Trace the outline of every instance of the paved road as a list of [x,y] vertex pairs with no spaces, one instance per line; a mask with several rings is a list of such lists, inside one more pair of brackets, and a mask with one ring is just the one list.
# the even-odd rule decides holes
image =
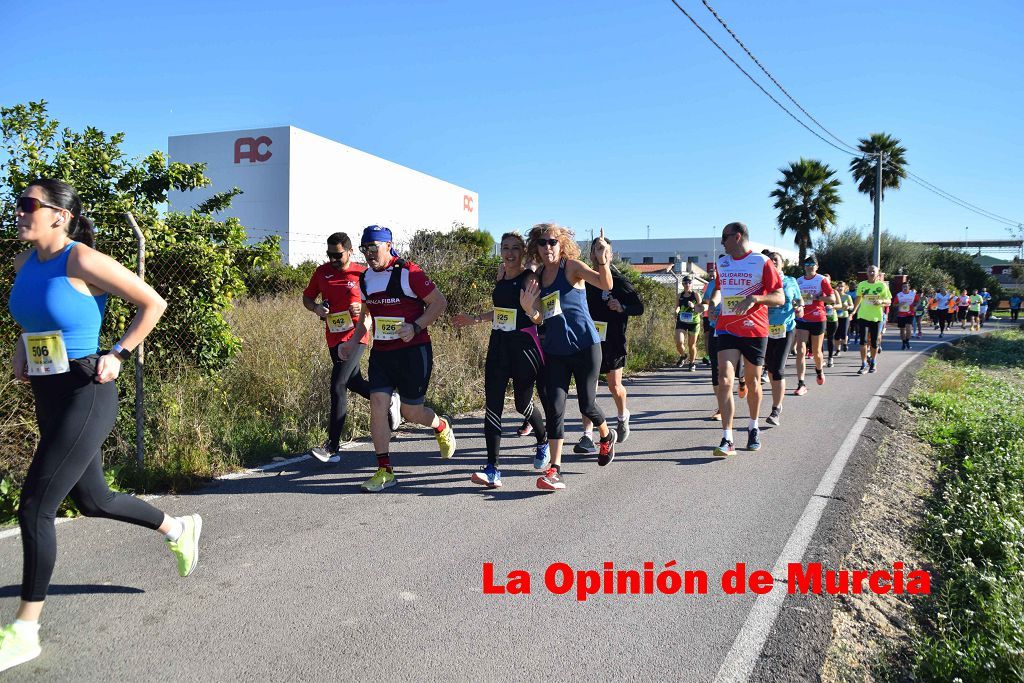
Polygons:
[[[372,449],[362,443],[331,467],[309,460],[215,485],[191,495],[158,499],[157,504],[173,514],[201,511],[205,519],[202,562],[190,579],[177,578],[171,557],[152,534],[110,521],[86,519],[58,526],[60,556],[43,624],[44,654],[32,663],[7,673],[10,680],[53,679],[211,680],[448,679],[633,679],[712,680],[753,603],[753,596],[722,596],[716,578],[739,561],[770,570],[845,434],[875,391],[906,357],[892,329],[877,374],[858,377],[856,354],[841,356],[823,388],[812,383],[807,397],[787,397],[783,426],[763,431],[764,449],[723,461],[709,456],[720,437],[720,424],[706,420],[712,405],[708,371],[661,370],[629,381],[634,433],[610,467],[599,468],[593,458],[565,457],[566,491],[552,494],[535,489],[531,439],[506,438],[503,489],[482,491],[468,479],[484,458],[481,418],[457,419],[460,451],[453,462],[440,461],[432,438],[422,432],[401,435],[393,450],[401,485],[383,494],[360,494],[357,486],[374,471]],[[581,569],[598,569],[608,560],[620,568],[640,569],[646,560],[660,568],[671,559],[681,568],[706,570],[712,585],[708,595],[598,595],[581,604],[570,595],[551,595],[543,586],[543,570],[556,561]],[[0,539],[0,613],[9,618],[16,606],[21,563],[19,538]],[[483,595],[482,564],[493,561],[497,571],[528,570],[533,576],[532,595]],[[577,436],[578,416],[573,405],[572,438]],[[930,332],[911,354],[936,339]],[[606,393],[601,406],[614,413]]]

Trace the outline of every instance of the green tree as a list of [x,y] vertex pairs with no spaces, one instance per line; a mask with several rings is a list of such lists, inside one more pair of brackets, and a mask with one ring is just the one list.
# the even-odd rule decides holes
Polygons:
[[840,182],[835,176],[835,171],[822,161],[801,158],[798,162],[791,162],[788,168],[780,169],[784,177],[776,183],[777,188],[769,194],[775,198],[774,208],[778,211],[777,222],[781,233],[794,232],[794,243],[799,247],[799,258],[801,264],[812,245],[812,239],[815,232],[827,233],[829,225],[836,225],[836,206],[842,201],[838,193]]
[[410,240],[407,251],[408,258],[427,268],[441,268],[456,267],[459,263],[489,257],[494,254],[495,239],[486,231],[470,229],[464,225],[456,224],[451,231],[445,232],[424,229],[416,231]]
[[884,159],[882,174],[882,201],[884,198],[886,189],[899,189],[902,181],[907,175],[905,170],[906,162],[905,158],[906,150],[897,139],[885,133],[873,133],[867,138],[859,139],[858,149],[865,155],[850,161],[850,170],[859,191],[874,201],[876,186],[876,172],[879,152],[883,153]]
[[[162,152],[154,151],[140,159],[129,159],[121,149],[124,133],[108,135],[94,126],[75,132],[50,117],[44,100],[0,108],[0,146],[5,154],[0,176],[0,238],[16,238],[13,201],[35,177],[53,177],[71,184],[81,196],[85,213],[97,222],[97,247],[133,270],[137,267],[137,241],[123,214],[132,213],[146,237],[147,279],[170,304],[163,319],[146,344],[154,359],[177,357],[211,370],[221,366],[237,349],[239,340],[231,334],[223,317],[234,298],[245,291],[238,264],[238,254],[247,254],[248,263],[270,262],[277,259],[277,243],[271,239],[247,248],[245,231],[236,219],[216,220],[210,214],[227,208],[239,189],[215,194],[192,213],[161,213],[170,190],[189,191],[210,185],[203,164],[170,163]],[[117,339],[132,317],[127,303],[111,299],[105,321],[104,340]],[[5,311],[0,316],[3,326],[2,344],[8,345],[13,341],[12,324]],[[9,289],[11,273],[5,271],[2,284]]]

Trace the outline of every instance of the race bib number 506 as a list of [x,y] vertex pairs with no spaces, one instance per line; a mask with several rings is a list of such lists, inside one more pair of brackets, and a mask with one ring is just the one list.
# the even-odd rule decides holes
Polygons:
[[38,376],[59,374],[68,372],[70,367],[62,332],[59,330],[46,332],[34,333],[23,333],[22,338],[26,351],[29,376]]

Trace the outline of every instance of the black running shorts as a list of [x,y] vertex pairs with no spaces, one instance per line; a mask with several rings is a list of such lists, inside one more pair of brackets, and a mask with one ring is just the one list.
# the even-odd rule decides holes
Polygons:
[[739,350],[743,358],[753,365],[759,367],[763,366],[766,352],[768,337],[744,337],[723,333],[716,337],[718,353],[728,350]]
[[397,389],[402,403],[414,405],[423,403],[432,371],[432,347],[429,343],[388,350],[372,349],[369,357],[368,382],[370,393],[391,393]]

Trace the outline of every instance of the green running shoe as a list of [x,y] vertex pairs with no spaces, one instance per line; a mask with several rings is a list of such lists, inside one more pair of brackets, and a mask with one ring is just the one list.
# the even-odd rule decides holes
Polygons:
[[361,485],[362,491],[373,492],[378,492],[384,489],[397,485],[397,480],[395,476],[392,472],[388,472],[386,468],[379,467],[373,476]]
[[33,636],[23,634],[15,630],[13,623],[0,629],[0,672],[1,672],[27,662],[41,655],[38,633]]
[[179,518],[184,526],[184,530],[176,541],[166,541],[169,548],[176,557],[178,572],[181,577],[188,577],[195,568],[199,559],[199,541],[202,531],[202,518],[197,514]]
[[456,448],[456,440],[452,429],[450,417],[440,417],[445,421],[446,425],[445,429],[441,432],[436,434],[436,438],[439,446],[441,458],[450,459],[455,454]]

